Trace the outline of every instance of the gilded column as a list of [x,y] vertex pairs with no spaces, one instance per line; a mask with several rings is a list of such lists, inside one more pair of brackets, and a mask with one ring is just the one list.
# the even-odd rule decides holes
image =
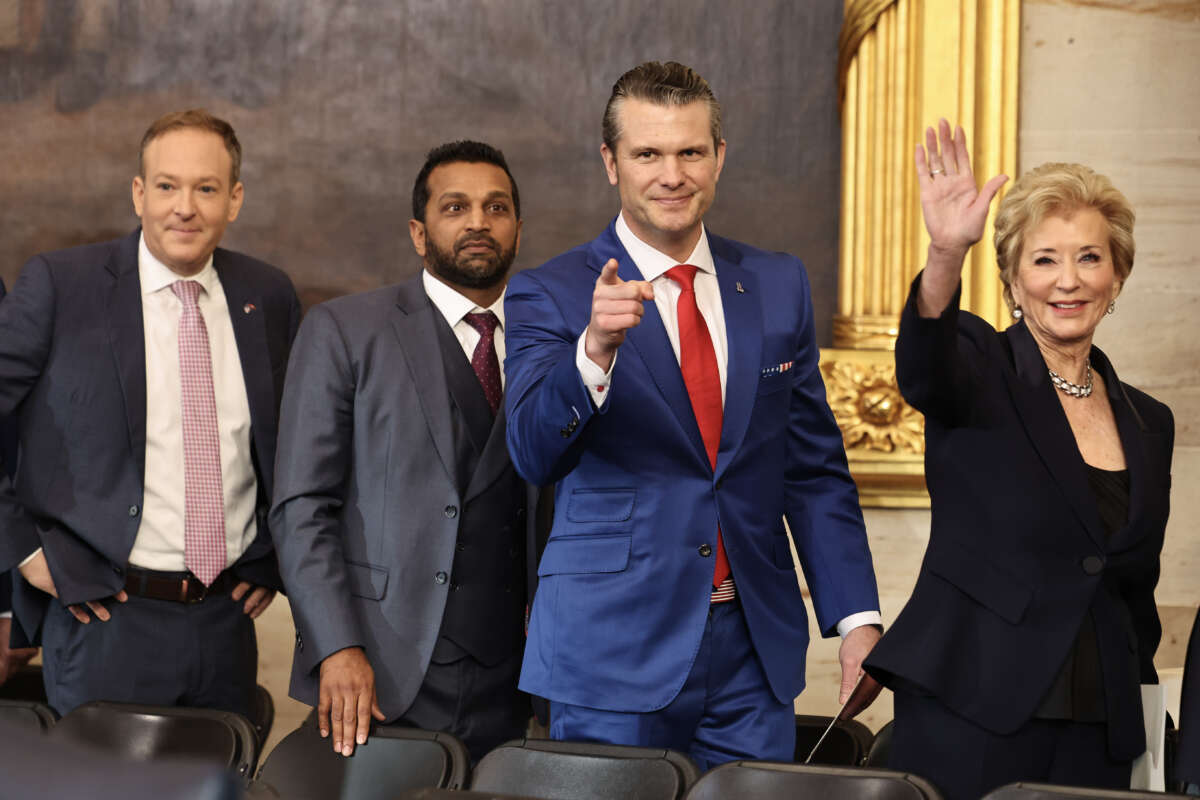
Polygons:
[[[912,157],[926,126],[942,116],[965,127],[977,177],[985,178],[1002,171],[1015,176],[1020,6],[1018,0],[848,0],[838,46],[843,137],[839,287],[833,334],[834,348],[822,352],[822,369],[864,506],[927,506],[923,474],[923,419],[903,402],[896,387],[892,354],[901,310],[910,283],[923,264],[928,238],[922,220]],[[964,272],[964,306],[1001,328],[1008,320],[991,248],[992,223],[989,218],[982,245],[971,250]]]

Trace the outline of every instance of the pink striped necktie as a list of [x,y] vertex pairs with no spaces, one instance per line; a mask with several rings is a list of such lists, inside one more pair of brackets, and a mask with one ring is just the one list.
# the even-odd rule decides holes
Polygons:
[[185,481],[185,566],[207,587],[226,566],[226,539],[219,435],[209,340],[206,326],[197,302],[202,286],[197,281],[180,280],[170,285],[183,307],[178,330]]

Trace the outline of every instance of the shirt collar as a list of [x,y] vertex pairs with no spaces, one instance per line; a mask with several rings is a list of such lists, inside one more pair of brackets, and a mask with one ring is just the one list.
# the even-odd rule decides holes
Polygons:
[[453,288],[435,277],[427,269],[422,271],[422,278],[425,291],[431,301],[452,328],[468,314],[473,312],[492,311],[498,319],[500,329],[504,330],[504,291],[493,304],[485,310]]
[[681,263],[694,265],[701,271],[715,275],[716,271],[704,226],[701,223],[701,234],[689,258],[683,262],[677,261],[638,238],[626,223],[623,212],[617,216],[615,227],[618,238],[643,276],[645,280],[652,281],[661,276],[668,270]]
[[174,272],[153,255],[146,244],[144,234],[140,235],[138,256],[139,278],[143,296],[155,293],[180,280],[193,280],[199,282],[207,294],[211,295],[219,280],[213,265],[213,258],[211,254],[201,271],[195,275],[186,278]]

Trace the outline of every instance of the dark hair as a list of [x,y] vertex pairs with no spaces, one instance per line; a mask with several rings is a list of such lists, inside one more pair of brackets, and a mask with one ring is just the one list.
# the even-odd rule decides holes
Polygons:
[[469,140],[460,140],[437,146],[430,151],[414,183],[412,199],[413,207],[413,218],[424,223],[427,204],[430,198],[428,182],[429,175],[438,166],[450,163],[488,163],[498,167],[504,171],[510,182],[514,208],[517,219],[521,218],[520,202],[518,188],[502,152],[488,144]]
[[138,174],[145,180],[144,156],[146,149],[152,141],[173,130],[192,128],[214,133],[221,137],[232,160],[230,190],[239,181],[242,156],[242,149],[231,124],[224,120],[214,116],[204,109],[190,109],[183,111],[171,112],[155,120],[145,132],[141,141],[139,152]]
[[616,144],[622,132],[618,120],[618,112],[621,104],[627,98],[637,99],[663,106],[681,106],[696,102],[705,102],[709,107],[711,133],[715,150],[722,138],[721,108],[707,81],[691,68],[674,61],[663,63],[651,60],[633,68],[621,76],[613,86],[611,95],[606,106],[602,123],[602,136],[604,143],[610,151],[616,153]]

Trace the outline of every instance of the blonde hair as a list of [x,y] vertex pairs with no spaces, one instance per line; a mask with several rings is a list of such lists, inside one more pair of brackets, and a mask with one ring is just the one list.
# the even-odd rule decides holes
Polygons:
[[1004,298],[1010,310],[1015,307],[1011,286],[1017,271],[1026,233],[1050,216],[1088,208],[1097,210],[1105,219],[1108,227],[1110,251],[1117,279],[1123,284],[1132,270],[1135,252],[1133,233],[1135,214],[1127,199],[1108,178],[1083,165],[1072,163],[1047,163],[1035,168],[1019,178],[1002,200],[996,213],[994,242]]

